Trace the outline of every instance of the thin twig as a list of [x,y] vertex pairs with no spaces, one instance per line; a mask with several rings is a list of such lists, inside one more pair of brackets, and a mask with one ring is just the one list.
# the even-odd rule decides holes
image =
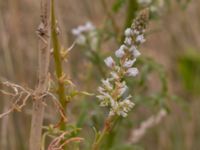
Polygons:
[[[21,109],[25,106],[27,101],[32,94],[32,90],[28,89],[26,89],[23,87],[19,85],[6,81],[7,82],[1,82],[1,84],[10,88],[14,91],[14,93],[5,91],[6,90],[0,90],[0,92],[6,95],[11,96],[12,96],[12,99],[10,100],[14,101],[12,103],[12,107],[10,108],[6,111],[1,114],[0,115],[0,119],[8,115],[12,112],[16,110],[17,111],[21,111]],[[20,103],[21,101],[21,105]]]

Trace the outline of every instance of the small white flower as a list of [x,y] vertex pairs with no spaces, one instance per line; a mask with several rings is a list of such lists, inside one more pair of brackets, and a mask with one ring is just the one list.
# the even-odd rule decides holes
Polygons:
[[127,60],[124,62],[123,67],[128,68],[133,67],[131,66],[135,63],[136,59],[132,59],[134,60]]
[[127,117],[127,113],[123,111],[118,111],[118,113],[117,114],[122,116],[123,117]]
[[109,113],[109,115],[110,117],[115,115],[115,112],[111,109]]
[[104,88],[100,87],[98,87],[98,92],[102,94],[104,94],[105,90]]
[[132,42],[132,38],[130,37],[126,37],[124,42],[127,46],[131,46]]
[[86,37],[84,35],[80,34],[80,36],[79,34],[76,40],[76,43],[80,45],[85,45],[86,43]]
[[106,65],[110,68],[114,67],[115,66],[115,62],[111,56],[109,57],[107,57],[104,61]]
[[131,96],[129,96],[124,100],[119,103],[119,105],[121,110],[127,113],[129,111],[133,108],[135,104],[134,103],[130,101]]
[[85,25],[85,31],[90,31],[95,29],[94,25],[90,22],[87,22]]
[[125,50],[129,48],[125,45],[123,43],[120,47],[120,49],[121,49]]
[[118,102],[116,101],[111,97],[109,100],[110,100],[111,106],[112,109],[115,110],[118,108]]
[[100,95],[96,96],[99,100],[104,100],[106,97],[103,95]]
[[136,42],[143,43],[146,41],[147,40],[145,40],[143,35],[138,35],[136,38]]
[[121,47],[115,52],[116,57],[121,58],[125,55],[124,49]]
[[132,51],[137,50],[137,48],[133,45],[129,48],[129,52],[134,52]]
[[[100,100],[104,99],[108,99],[112,98],[110,94],[108,92],[102,91],[99,93],[102,95],[98,95],[98,97]],[[104,90],[105,90],[105,89],[104,88]]]
[[113,71],[109,74],[111,74],[112,78],[117,79],[119,79],[119,77],[117,73]]
[[76,28],[72,29],[72,34],[76,36],[77,36],[83,33],[83,32],[90,31],[94,30],[95,29],[94,25],[90,22],[88,22],[84,25],[81,25]]
[[134,50],[133,51],[133,56],[136,58],[140,56],[142,54],[136,49]]
[[81,32],[79,32],[81,31],[76,28],[75,28],[73,29],[72,30],[72,34],[76,36],[80,35]]
[[135,35],[139,35],[140,32],[138,30],[134,30],[133,32]]
[[125,31],[125,33],[124,33],[126,37],[129,37],[133,35],[133,32],[131,28],[127,28]]
[[130,111],[130,109],[134,107],[135,104],[128,99],[124,100],[123,102],[128,106],[130,107],[125,107],[125,111]]
[[123,117],[126,117],[128,112],[132,109],[135,104],[134,103],[130,101],[131,96],[128,96],[125,100],[118,102],[116,106],[111,108],[110,115],[112,115],[116,114]]
[[112,90],[113,88],[112,84],[110,83],[108,79],[104,80],[102,80],[103,85],[104,85],[107,90]]
[[141,55],[141,54],[133,44],[130,49],[129,47],[129,51],[132,52],[133,56],[136,58]]
[[125,82],[124,82],[120,85],[121,87],[119,89],[119,98],[121,96],[125,93],[128,88]]
[[88,22],[84,25],[81,25],[76,28],[72,29],[72,34],[76,36],[76,43],[80,45],[85,45],[87,44],[86,41],[88,39],[90,44],[92,48],[92,49],[96,49],[97,44],[98,42],[97,35],[95,33],[95,29],[94,25],[90,22]]
[[77,31],[78,29],[80,33],[84,32],[85,30],[85,26],[83,25],[81,25],[77,27]]
[[139,72],[137,68],[133,67],[134,68],[129,68],[126,73],[127,76],[131,76],[135,77]]

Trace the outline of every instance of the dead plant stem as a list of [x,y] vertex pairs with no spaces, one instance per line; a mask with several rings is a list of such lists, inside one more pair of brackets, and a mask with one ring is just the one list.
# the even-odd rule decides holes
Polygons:
[[50,0],[41,0],[41,22],[39,26],[37,31],[39,39],[39,82],[36,90],[35,93],[36,96],[33,104],[32,117],[31,126],[29,146],[29,150],[40,150],[41,148],[41,139],[44,111],[44,107],[45,107],[43,103],[44,97],[41,97],[46,91],[48,87],[48,71],[49,67],[50,51],[50,39],[49,35],[50,31],[49,21],[49,17],[50,9],[49,11],[50,5]]

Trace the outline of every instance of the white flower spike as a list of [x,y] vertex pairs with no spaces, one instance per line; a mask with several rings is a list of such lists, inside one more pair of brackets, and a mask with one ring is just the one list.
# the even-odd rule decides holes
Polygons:
[[100,106],[104,106],[109,107],[110,111],[109,112],[109,116],[113,116],[118,115],[118,116],[127,117],[129,111],[134,107],[134,103],[130,101],[131,97],[132,96],[127,96],[128,90],[127,91],[128,88],[124,79],[126,77],[135,77],[139,72],[137,68],[133,67],[136,60],[136,58],[140,56],[140,52],[138,50],[138,46],[144,42],[145,40],[143,34],[145,30],[146,26],[146,23],[148,19],[148,15],[143,12],[140,15],[134,22],[131,27],[126,29],[124,33],[125,37],[124,44],[121,45],[119,49],[115,51],[115,56],[117,57],[118,61],[115,62],[111,56],[110,56],[104,60],[104,61],[109,68],[111,68],[111,71],[108,78],[104,80],[102,80],[102,84],[104,84],[98,90],[100,94],[96,97],[100,100]]

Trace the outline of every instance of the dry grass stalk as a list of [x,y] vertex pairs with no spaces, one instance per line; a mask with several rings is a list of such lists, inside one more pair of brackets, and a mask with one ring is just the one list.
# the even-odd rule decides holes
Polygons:
[[49,16],[50,10],[50,0],[41,0],[41,22],[39,26],[37,31],[39,39],[39,81],[38,86],[36,90],[36,95],[35,100],[33,106],[32,118],[31,129],[29,145],[29,150],[40,150],[41,146],[41,140],[42,128],[44,112],[44,105],[43,103],[44,97],[39,97],[44,93],[46,92],[48,85],[48,75],[50,51],[50,43],[49,32],[50,34],[49,20],[50,14]]

